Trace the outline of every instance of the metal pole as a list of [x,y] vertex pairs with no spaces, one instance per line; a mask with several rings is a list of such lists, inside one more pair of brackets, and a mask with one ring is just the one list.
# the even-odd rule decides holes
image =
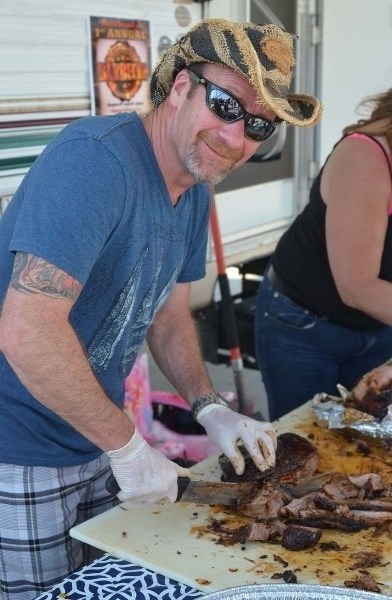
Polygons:
[[245,414],[245,404],[243,374],[243,363],[240,348],[237,324],[235,315],[234,306],[230,290],[229,281],[227,275],[223,247],[215,199],[214,189],[210,185],[211,201],[212,206],[211,208],[210,223],[214,244],[215,254],[218,272],[218,280],[221,292],[223,320],[226,334],[226,339],[230,353],[231,365],[233,373],[238,402],[238,409],[240,413]]

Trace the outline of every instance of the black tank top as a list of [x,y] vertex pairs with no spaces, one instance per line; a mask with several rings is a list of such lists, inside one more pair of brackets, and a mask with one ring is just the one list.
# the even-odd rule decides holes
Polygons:
[[[314,181],[310,191],[309,202],[301,213],[281,238],[276,248],[272,261],[275,272],[281,281],[289,296],[318,315],[325,316],[335,322],[355,329],[373,330],[386,325],[359,310],[346,306],[341,300],[336,287],[329,264],[327,252],[325,226],[326,206],[321,196],[320,187],[322,169]],[[390,214],[386,235],[379,278],[392,282],[392,216]],[[375,138],[371,138],[381,146],[389,165],[389,160],[384,149]]]

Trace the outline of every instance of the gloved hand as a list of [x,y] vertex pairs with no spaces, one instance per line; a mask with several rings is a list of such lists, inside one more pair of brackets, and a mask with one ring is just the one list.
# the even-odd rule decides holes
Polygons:
[[354,397],[358,400],[362,400],[366,394],[370,392],[375,395],[379,394],[383,390],[392,388],[392,366],[389,361],[385,364],[381,365],[365,374],[357,383],[353,389],[351,390]]
[[189,470],[181,467],[168,459],[159,451],[151,447],[136,429],[130,441],[123,447],[117,450],[107,452],[113,473],[121,490],[117,495],[121,501],[127,500],[134,504],[143,503],[153,503],[167,498],[171,503],[175,501],[178,493],[177,476],[189,476]]
[[197,420],[205,429],[210,439],[227,457],[231,462],[237,474],[241,475],[245,468],[245,462],[237,444],[241,440],[258,468],[262,471],[275,465],[275,452],[277,440],[276,433],[270,423],[259,421],[235,412],[229,408],[215,404],[210,404],[202,409],[197,416]]

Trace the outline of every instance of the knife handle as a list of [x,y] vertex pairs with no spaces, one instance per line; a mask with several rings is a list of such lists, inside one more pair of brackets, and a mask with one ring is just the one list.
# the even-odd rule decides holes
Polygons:
[[175,502],[179,502],[184,492],[188,486],[191,480],[189,477],[185,476],[181,477],[180,476],[177,478],[178,490],[177,497],[175,501]]
[[[120,490],[120,488],[116,479],[112,473],[107,479],[105,485],[106,489],[109,493],[113,495],[117,495]],[[178,477],[177,481],[178,487],[178,491],[176,501],[177,502],[180,500],[185,490],[188,486],[191,480],[189,477]]]
[[112,473],[107,479],[105,483],[106,490],[111,494],[113,495],[117,495],[117,494],[120,490],[120,488],[116,479]]

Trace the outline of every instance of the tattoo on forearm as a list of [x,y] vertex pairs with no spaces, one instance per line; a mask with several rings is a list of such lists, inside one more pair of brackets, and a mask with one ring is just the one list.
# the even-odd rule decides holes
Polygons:
[[30,254],[17,252],[15,257],[14,266],[10,284],[11,287],[26,294],[35,293],[53,297],[66,299],[75,301],[81,292],[82,286],[78,281],[54,265],[43,259]]

